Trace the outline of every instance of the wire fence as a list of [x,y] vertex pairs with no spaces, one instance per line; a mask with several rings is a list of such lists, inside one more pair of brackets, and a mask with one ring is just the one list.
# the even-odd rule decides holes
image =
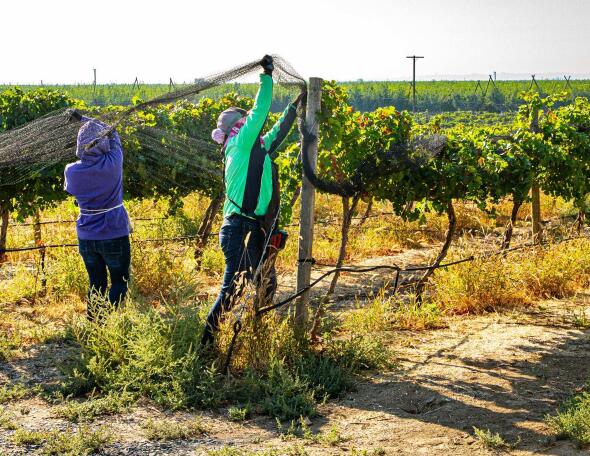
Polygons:
[[[417,286],[422,279],[412,280],[400,285],[403,273],[416,273],[443,269],[469,262],[480,261],[488,261],[497,256],[505,256],[513,252],[540,247],[548,243],[528,242],[521,245],[506,249],[484,252],[478,255],[471,255],[444,263],[429,265],[402,267],[395,264],[391,265],[385,264],[367,266],[357,265],[341,266],[322,264],[311,258],[298,259],[299,262],[309,262],[321,266],[332,267],[327,271],[323,272],[320,276],[310,282],[308,286],[302,288],[272,304],[255,310],[255,316],[260,317],[271,311],[276,310],[294,301],[305,293],[317,286],[323,281],[334,274],[339,273],[363,274],[381,270],[388,270],[393,272],[393,285],[388,292],[388,296],[394,296],[402,290]],[[242,309],[236,317],[233,327],[233,333],[222,370],[225,374],[229,367],[236,342],[242,327],[241,316],[242,318],[244,303]],[[556,245],[587,237],[586,233],[580,235],[567,237],[553,241],[551,245]],[[322,305],[321,301],[318,305]]]
[[[63,248],[78,247],[77,243],[51,243],[32,246],[25,246],[5,248],[0,248],[0,254],[52,249],[57,248]],[[204,238],[208,239],[219,235],[219,232],[211,232],[204,236],[196,235],[188,235],[147,239],[132,239],[132,242],[140,243],[171,242],[189,240],[196,240]],[[64,220],[48,220],[37,222],[10,223],[10,228],[25,228],[39,226],[70,224],[76,224],[76,219],[68,219]],[[394,217],[397,215],[393,212],[378,212],[352,217],[352,220],[364,220],[385,217]],[[131,220],[132,224],[136,222],[152,222],[156,223],[170,221],[174,222],[178,220],[173,217],[138,217]],[[396,231],[405,232],[418,232],[438,234],[443,233],[439,230],[430,229],[424,228],[410,228],[406,229],[399,229]],[[318,225],[329,226],[340,222],[339,217],[329,217],[313,222]],[[286,228],[299,226],[299,219],[294,219],[291,223],[283,225]]]
[[[290,295],[267,307],[260,309],[256,312],[261,315],[271,310],[279,308],[293,301],[306,292],[312,289],[329,277],[337,273],[364,274],[381,270],[389,270],[393,272],[393,290],[391,294],[395,295],[398,291],[411,287],[418,282],[410,280],[406,283],[401,283],[403,275],[413,274],[421,272],[431,271],[473,261],[489,259],[499,255],[505,255],[514,252],[550,244],[546,240],[543,244],[528,242],[508,249],[490,250],[477,255],[471,255],[448,262],[435,265],[401,266],[396,264],[354,265],[338,266],[334,264],[324,263],[313,258],[299,258],[296,263],[309,262],[320,275],[305,288],[298,290],[288,285],[281,285],[281,289],[292,290]],[[37,273],[43,276],[46,265],[45,253],[47,249],[70,248],[78,247],[78,243],[52,243],[32,246],[15,247],[0,249],[0,254],[34,251],[41,251]],[[205,241],[220,234],[212,231],[205,236],[197,235],[189,235],[136,239],[132,237],[131,242],[138,245],[152,243],[159,244],[201,240],[205,237]],[[586,231],[582,234],[554,239],[550,243],[555,245],[578,239],[587,238]],[[396,215],[391,212],[381,212],[368,215],[371,217],[383,217]],[[152,218],[145,217],[138,220],[166,220],[170,217]],[[58,220],[59,221],[47,221],[44,223],[63,222],[71,222]],[[368,218],[366,216],[356,217],[356,219]],[[437,230],[427,230],[431,232],[441,233]],[[419,232],[420,229],[406,230]],[[31,223],[21,225],[35,225]],[[298,224],[293,222],[292,227]],[[329,268],[326,272],[325,268]]]

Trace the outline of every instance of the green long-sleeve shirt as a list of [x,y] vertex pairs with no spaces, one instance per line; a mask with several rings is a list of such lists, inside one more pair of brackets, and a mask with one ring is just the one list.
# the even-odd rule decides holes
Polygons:
[[267,134],[261,137],[261,133],[269,113],[272,100],[273,84],[272,77],[265,74],[260,74],[260,85],[253,108],[249,113],[244,124],[236,135],[228,140],[225,150],[225,176],[226,198],[223,212],[224,218],[236,213],[254,218],[265,216],[273,193],[271,155],[275,152],[287,135],[296,117],[296,110],[294,105],[290,104],[285,110],[280,118]]

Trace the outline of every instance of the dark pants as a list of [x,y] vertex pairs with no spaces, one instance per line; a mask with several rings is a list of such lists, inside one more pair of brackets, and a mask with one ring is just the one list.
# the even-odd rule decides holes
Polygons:
[[[206,345],[212,341],[219,325],[219,321],[223,313],[230,309],[236,298],[242,291],[238,284],[244,279],[251,281],[263,254],[265,238],[258,222],[238,215],[234,215],[225,219],[220,231],[220,244],[225,257],[226,266],[221,290],[215,302],[208,315],[202,339],[202,345]],[[270,284],[267,290],[267,298],[272,296],[276,287],[276,274],[273,267],[269,278]],[[247,244],[245,244],[248,233],[250,233]]]
[[103,298],[107,295],[108,281],[107,269],[110,275],[111,287],[108,291],[108,300],[114,307],[118,307],[125,297],[128,288],[130,261],[131,257],[129,235],[120,238],[105,240],[79,240],[79,251],[82,257],[88,273],[90,285],[88,296],[88,319],[94,320],[96,313],[95,304],[102,301],[94,299],[97,295]]

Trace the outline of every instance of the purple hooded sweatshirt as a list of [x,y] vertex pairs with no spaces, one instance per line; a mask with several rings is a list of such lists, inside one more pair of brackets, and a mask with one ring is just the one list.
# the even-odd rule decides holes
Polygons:
[[67,165],[65,169],[65,190],[76,198],[80,211],[76,226],[78,238],[84,240],[104,240],[113,239],[129,235],[130,227],[128,215],[123,205],[122,173],[123,169],[123,152],[119,135],[114,131],[109,135],[103,137],[93,146],[86,150],[86,146],[97,138],[108,126],[99,121],[84,117],[84,123],[78,132],[76,156],[81,160]]

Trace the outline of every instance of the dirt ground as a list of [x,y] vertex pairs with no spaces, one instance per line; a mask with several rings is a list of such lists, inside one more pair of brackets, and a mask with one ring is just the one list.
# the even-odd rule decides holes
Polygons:
[[[198,440],[160,443],[150,442],[143,438],[140,425],[144,419],[164,417],[164,413],[149,404],[142,404],[129,413],[98,420],[92,426],[106,425],[116,436],[116,443],[107,448],[105,454],[155,455],[166,454],[200,454],[206,450],[230,445],[245,449],[287,448],[300,443],[310,455],[334,454],[350,454],[352,448],[372,450],[379,448],[387,454],[464,455],[494,453],[483,448],[473,436],[473,426],[498,432],[516,448],[505,453],[517,455],[583,455],[589,451],[578,450],[569,442],[553,441],[543,421],[544,416],[551,412],[590,376],[590,332],[575,329],[571,324],[570,311],[589,304],[590,296],[580,295],[575,300],[543,302],[542,311],[516,314],[453,319],[447,329],[427,332],[395,332],[392,342],[397,348],[399,367],[394,371],[371,376],[360,381],[355,392],[320,407],[321,417],[313,419],[312,431],[326,430],[335,424],[347,440],[333,447],[301,440],[283,440],[279,435],[274,421],[266,417],[258,417],[240,424],[228,421],[223,412],[205,413],[203,421],[208,431],[206,437]],[[50,344],[29,350],[26,358],[2,364],[0,368],[0,382],[19,379],[31,383],[50,383],[60,376],[55,360],[63,356],[64,346]],[[51,407],[39,398],[11,402],[6,409],[16,414],[18,424],[30,429],[67,428],[67,423],[52,416]],[[0,431],[0,447],[5,455],[28,454],[25,450],[10,443],[10,431]],[[167,416],[180,420],[188,417],[186,412]]]
[[[577,329],[574,324],[573,312],[590,312],[590,294],[580,294],[573,299],[544,301],[526,311],[450,319],[448,328],[432,331],[392,331],[391,343],[396,349],[397,369],[370,375],[358,381],[357,390],[319,407],[321,416],[312,420],[311,429],[315,432],[325,432],[335,425],[345,438],[335,446],[298,439],[282,439],[272,418],[258,416],[242,423],[231,422],[226,417],[226,410],[200,413],[207,431],[205,437],[189,441],[152,442],[143,438],[141,424],[148,418],[186,419],[191,413],[166,414],[150,403],[141,403],[128,413],[96,420],[91,427],[105,426],[115,435],[115,442],[103,451],[108,455],[200,455],[207,450],[231,446],[246,450],[274,448],[287,450],[295,445],[303,446],[308,455],[327,455],[366,454],[409,455],[476,455],[497,454],[497,450],[486,450],[474,436],[473,426],[499,433],[514,448],[503,450],[506,455],[575,455],[590,454],[589,450],[578,450],[571,442],[554,440],[544,422],[544,417],[552,412],[590,377],[590,332]],[[30,385],[55,383],[61,378],[60,361],[76,349],[61,342],[32,347],[24,357],[0,364],[0,385],[9,381],[23,381]],[[14,414],[18,425],[35,430],[64,429],[72,425],[53,416],[51,405],[38,398],[14,401],[6,406],[7,411]],[[355,301],[350,297],[368,293],[385,280],[387,276],[376,274],[368,278],[344,277],[335,310]],[[0,430],[0,455],[31,454],[29,450],[14,445],[10,438],[13,431]],[[429,252],[425,249],[394,260],[399,264],[423,264]],[[382,258],[365,263],[382,263],[386,259]]]

